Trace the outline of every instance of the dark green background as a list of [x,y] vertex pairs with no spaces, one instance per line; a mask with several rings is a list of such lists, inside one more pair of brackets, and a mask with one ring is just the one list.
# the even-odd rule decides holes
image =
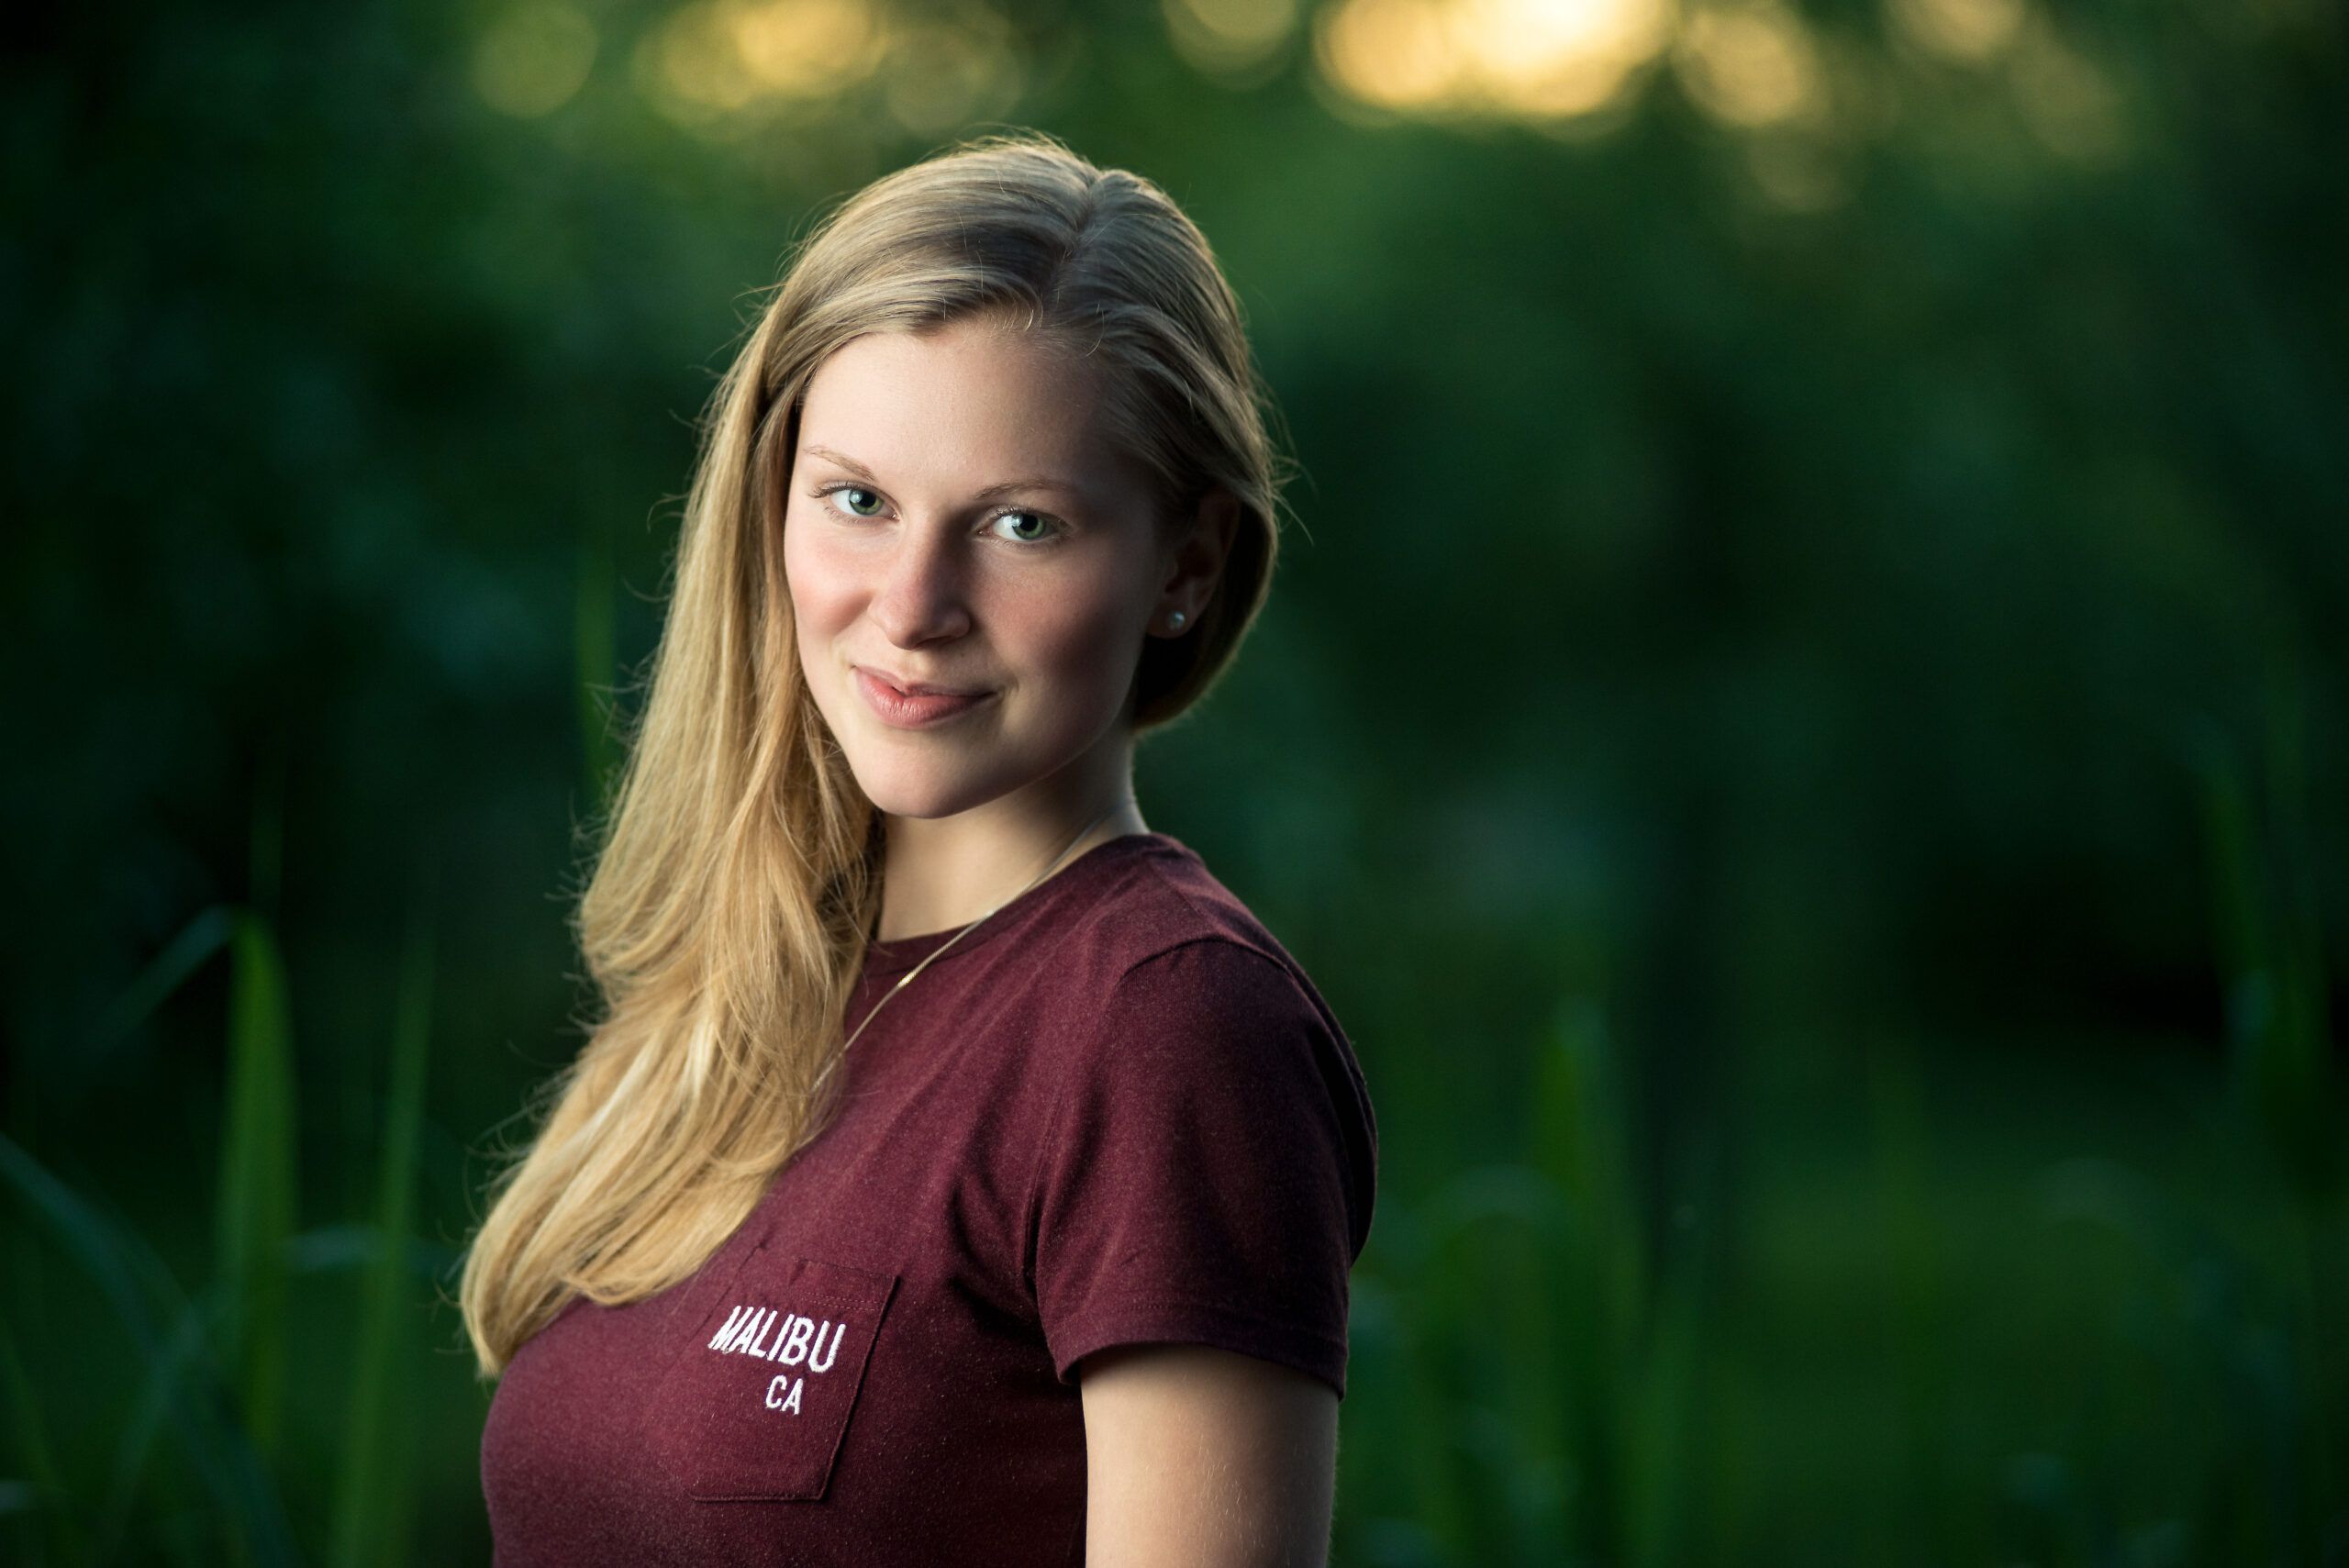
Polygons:
[[1840,84],[1820,121],[1757,130],[1721,124],[1662,64],[1590,123],[1364,112],[1316,61],[1311,19],[1249,81],[1202,71],[1152,9],[1022,3],[997,12],[1021,88],[946,125],[893,119],[916,63],[723,134],[662,115],[630,64],[668,9],[598,3],[585,83],[547,115],[501,113],[474,86],[496,6],[362,4],[30,8],[0,22],[8,684],[5,1376],[0,1534],[13,1561],[485,1561],[475,1384],[449,1273],[523,1095],[577,1045],[565,889],[612,744],[598,706],[650,651],[699,407],[785,250],[825,205],[969,130],[1032,125],[1163,183],[1208,232],[1241,296],[1303,473],[1272,607],[1210,702],[1141,752],[1144,812],[1198,850],[1315,974],[1361,1054],[1383,1133],[1376,1227],[1356,1274],[1336,1556],[1340,1563],[2349,1563],[2349,1247],[2332,1002],[2344,921],[2344,240],[2342,15],[2319,0],[2025,5],[2106,86],[2099,140],[2034,117],[2019,54],[1943,59],[1852,0],[1798,13]]

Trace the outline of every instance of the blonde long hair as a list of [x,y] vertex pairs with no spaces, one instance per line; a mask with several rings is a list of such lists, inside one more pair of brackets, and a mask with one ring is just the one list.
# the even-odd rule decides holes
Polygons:
[[1001,311],[1108,372],[1110,430],[1152,478],[1162,528],[1186,520],[1216,488],[1237,499],[1241,519],[1218,587],[1192,636],[1146,639],[1129,707],[1136,732],[1171,720],[1204,693],[1235,652],[1269,589],[1288,462],[1268,439],[1275,414],[1246,343],[1240,308],[1203,236],[1162,189],[1131,172],[1097,168],[1041,132],[981,136],[874,182],[818,224],[800,245],[703,415],[665,621],[642,705],[574,918],[580,949],[603,1006],[578,1056],[529,1097],[535,1138],[505,1156],[462,1266],[460,1304],[483,1376],[494,1375],[575,1296],[613,1306],[654,1295],[690,1275],[749,1216],[775,1173],[822,1129],[836,1106],[829,1072],[880,894],[877,819],[814,705],[798,662],[782,560],[782,508],[807,382],[828,355],[864,333],[927,328]]

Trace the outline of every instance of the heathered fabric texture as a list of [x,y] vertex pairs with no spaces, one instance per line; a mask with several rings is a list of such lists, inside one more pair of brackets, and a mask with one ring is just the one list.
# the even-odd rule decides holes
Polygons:
[[[500,1568],[680,1563],[1060,1567],[1083,1562],[1086,1456],[1075,1363],[1095,1350],[1147,1340],[1212,1344],[1305,1370],[1344,1395],[1349,1269],[1367,1240],[1375,1183],[1375,1122],[1359,1064],[1334,1017],[1288,953],[1180,840],[1152,832],[1097,845],[958,941],[884,1007],[846,1057],[843,1108],[696,1274],[663,1294],[616,1308],[576,1300],[518,1353],[498,1385],[483,1434],[483,1483]],[[875,944],[843,1025],[847,1029],[950,932]]]

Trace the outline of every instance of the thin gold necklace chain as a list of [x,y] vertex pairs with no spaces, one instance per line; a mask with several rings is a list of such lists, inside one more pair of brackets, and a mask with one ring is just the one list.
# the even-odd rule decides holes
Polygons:
[[876,1003],[841,1048],[843,1056],[876,1014],[930,964],[982,922],[1042,882],[1058,869],[1074,845],[1115,814],[1126,803],[1121,800],[1072,838],[1042,872],[1021,889],[1008,896],[953,934],[902,977]]

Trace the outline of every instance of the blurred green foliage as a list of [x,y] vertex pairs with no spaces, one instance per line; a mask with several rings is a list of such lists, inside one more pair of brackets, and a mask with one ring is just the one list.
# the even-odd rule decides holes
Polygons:
[[1511,48],[1651,11],[1669,24],[1562,121],[1397,101],[1431,57],[1376,45],[1408,5],[898,7],[882,65],[759,97],[707,52],[735,6],[35,6],[0,23],[0,317],[8,348],[4,606],[15,648],[0,1254],[0,1540],[22,1562],[480,1561],[479,1385],[449,1296],[492,1141],[578,1039],[562,889],[613,752],[611,703],[650,649],[698,407],[782,254],[822,205],[971,128],[1030,123],[1164,183],[1208,233],[1241,294],[1306,476],[1272,609],[1212,702],[1142,753],[1142,804],[1250,901],[1314,973],[1364,1057],[1384,1136],[1377,1226],[1358,1272],[1336,1561],[1363,1563],[2349,1563],[2349,1239],[2333,991],[2343,940],[2349,399],[2341,15],[2315,0],[1906,0],[1701,7],[1485,6]]

